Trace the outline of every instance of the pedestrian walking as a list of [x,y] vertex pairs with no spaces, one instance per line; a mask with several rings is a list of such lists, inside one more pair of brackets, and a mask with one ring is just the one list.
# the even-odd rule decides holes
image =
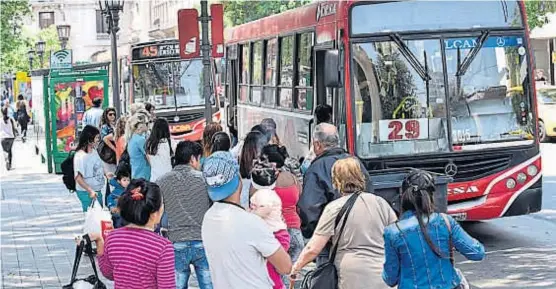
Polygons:
[[146,151],[146,139],[148,120],[144,115],[136,114],[129,118],[128,124],[131,134],[129,138],[127,148],[129,155],[132,175],[132,179],[137,179],[142,178],[149,181],[151,177],[151,167],[148,161]]
[[[380,289],[389,287],[381,280],[382,266],[384,259],[384,245],[383,232],[386,227],[396,221],[395,213],[388,203],[382,198],[366,192],[366,180],[358,160],[351,157],[334,162],[332,170],[332,180],[334,188],[340,192],[341,197],[328,204],[318,222],[315,232],[292,269],[292,275],[297,275],[303,267],[318,256],[331,239],[334,244],[335,251],[331,251],[331,257],[338,273],[338,289],[365,289],[369,288]],[[338,216],[348,201],[352,197],[356,198],[352,208],[347,215]],[[345,227],[341,231],[340,226],[345,218]],[[339,223],[337,218],[341,218]]]
[[131,179],[131,173],[124,169],[120,169],[116,172],[116,176],[109,181],[109,182],[113,189],[107,198],[107,205],[112,215],[113,227],[118,228],[123,227],[124,223],[120,215],[120,210],[118,207],[118,201],[121,196],[124,192],[130,183]]
[[207,158],[203,166],[203,174],[207,184],[209,197],[215,202],[204,216],[202,227],[202,238],[210,268],[214,289],[271,289],[273,284],[265,267],[267,260],[275,267],[278,273],[283,274],[289,273],[291,269],[291,259],[274,236],[272,232],[261,218],[248,212],[240,205],[241,185],[241,179],[237,162],[229,152],[216,152]]
[[118,163],[125,149],[127,144],[125,136],[125,130],[127,121],[127,117],[123,116],[121,117],[120,117],[116,123],[116,127],[114,137],[115,135],[116,143],[116,159]]
[[227,152],[230,150],[231,146],[231,141],[230,137],[227,133],[222,131],[217,133],[213,136],[212,141],[211,154],[216,152],[219,151],[223,151]]
[[119,200],[118,204],[122,218],[129,224],[110,232],[105,240],[98,234],[91,234],[90,239],[96,242],[97,254],[100,270],[107,279],[113,280],[115,289],[139,288],[176,289],[174,266],[175,259],[172,243],[154,232],[154,227],[159,223],[164,210],[162,195],[158,186],[154,183],[140,179],[133,180]]
[[[290,239],[288,253],[292,260],[292,262],[296,262],[304,246],[304,240],[300,229],[301,221],[297,211],[297,203],[299,199],[301,188],[297,177],[292,173],[286,169],[285,164],[289,156],[285,147],[273,144],[263,147],[262,156],[275,165],[277,170],[277,178],[274,190],[279,197],[282,205],[281,209],[282,215],[285,221]],[[282,279],[286,288],[288,288],[290,283],[288,276],[284,276]]]
[[257,131],[255,131],[247,134],[242,150],[239,163],[240,167],[240,173],[242,180],[241,204],[245,209],[249,209],[249,201],[251,189],[251,172],[254,160],[258,159],[262,151],[262,148],[269,142],[265,135]]
[[166,119],[160,118],[155,121],[152,130],[146,143],[146,149],[147,157],[151,167],[151,174],[150,181],[155,182],[163,175],[171,171],[172,169],[172,161],[173,151],[171,143],[171,139],[169,125]]
[[97,127],[87,125],[80,134],[75,154],[73,158],[74,170],[74,175],[76,183],[76,194],[82,205],[82,208],[85,213],[93,200],[98,200],[102,205],[103,201],[103,196],[101,192],[105,185],[105,177],[104,164],[97,152],[97,148],[100,141],[100,133]]
[[[102,115],[101,121],[100,123],[101,141],[104,142],[104,145],[113,152],[113,156],[115,156],[117,151],[116,146],[115,135],[114,131],[116,123],[116,112],[115,108],[110,108],[105,109]],[[116,163],[110,163],[104,162],[104,168],[106,172],[115,173],[116,169]]]
[[12,170],[13,151],[12,153],[13,144],[17,135],[17,129],[16,124],[13,118],[9,114],[8,110],[5,106],[2,110],[2,120],[0,123],[0,139],[4,155],[6,170]]
[[201,230],[203,217],[210,207],[210,201],[204,179],[201,170],[200,159],[203,153],[201,145],[195,142],[185,141],[179,143],[176,148],[175,165],[173,169],[159,178],[158,183],[162,191],[165,203],[165,211],[169,220],[168,236],[173,245],[176,258],[175,269],[177,289],[188,289],[188,282],[191,274],[190,265],[194,266],[200,289],[212,289],[212,284],[209,267],[202,239]]
[[28,126],[28,124],[30,120],[30,107],[27,101],[22,94],[18,95],[18,100],[16,104],[16,107],[17,121],[19,124],[21,130],[22,138],[22,142],[26,141]]
[[99,128],[100,128],[101,119],[104,112],[102,108],[101,109],[102,103],[102,97],[97,97],[92,100],[92,107],[90,108],[84,113],[82,121],[84,126],[89,125]]
[[210,122],[212,123],[207,124],[203,132],[202,140],[201,143],[203,147],[203,158],[202,162],[203,162],[205,158],[211,155],[212,151],[212,143],[213,137],[216,133],[224,131],[223,130],[221,126],[221,125],[215,122]]
[[464,277],[454,268],[452,250],[455,249],[468,259],[474,261],[481,261],[485,255],[484,247],[480,242],[468,235],[465,231],[451,216],[434,212],[433,194],[436,189],[433,177],[429,173],[419,170],[412,170],[402,182],[402,198],[401,202],[402,214],[399,221],[387,227],[384,232],[385,252],[385,258],[383,270],[383,279],[389,286],[401,289],[450,288],[458,289],[463,288]]
[[[279,197],[274,190],[276,185],[277,173],[274,165],[270,164],[266,158],[262,158],[254,161],[251,177],[253,186],[256,190],[250,199],[250,211],[263,219],[270,230],[273,232],[274,236],[279,242],[284,250],[288,251],[290,244],[290,236],[288,233],[286,224],[283,220],[282,211],[282,203]],[[281,276],[273,265],[267,262],[267,268],[270,277],[274,284],[272,289],[284,289],[285,285],[282,280]]]
[[[311,238],[322,213],[326,205],[332,201],[340,197],[339,193],[333,186],[331,173],[332,167],[337,160],[348,158],[350,155],[339,147],[339,138],[336,127],[327,123],[321,123],[315,127],[313,135],[313,148],[317,157],[311,164],[304,176],[303,185],[303,192],[300,197],[298,204],[301,221],[301,230],[305,238]],[[328,247],[323,250],[321,254],[317,259],[317,265],[327,263],[329,252]],[[368,173],[363,167],[362,170],[366,180],[369,180]],[[371,186],[367,185],[368,189]]]

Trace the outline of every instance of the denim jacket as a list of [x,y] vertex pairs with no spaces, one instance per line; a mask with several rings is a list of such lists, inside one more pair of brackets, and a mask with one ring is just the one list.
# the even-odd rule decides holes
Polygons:
[[[427,227],[427,231],[432,241],[440,251],[443,258],[437,256],[425,240],[417,219],[412,210],[403,214],[398,222],[387,227],[384,232],[385,248],[385,261],[383,275],[384,282],[392,287],[398,285],[398,289],[452,289],[458,286],[461,281],[450,261],[449,246],[449,230],[443,217],[439,214],[435,213],[431,215],[429,221],[424,220]],[[466,233],[452,217],[447,216],[451,226],[451,235],[454,248],[469,260],[478,261],[483,259],[485,255],[484,246]]]

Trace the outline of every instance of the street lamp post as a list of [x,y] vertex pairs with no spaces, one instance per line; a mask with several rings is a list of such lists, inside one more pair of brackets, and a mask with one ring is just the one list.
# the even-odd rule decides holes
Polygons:
[[66,46],[69,39],[71,28],[71,26],[67,24],[61,24],[56,26],[57,30],[58,37],[61,43],[61,47],[62,49],[66,49]]
[[120,0],[105,0],[103,6],[103,1],[99,1],[100,10],[105,17],[108,25],[108,32],[111,38],[112,69],[112,92],[114,105],[116,110],[117,116],[119,116],[121,111],[121,106],[119,94],[119,75],[117,53],[117,33],[119,30],[119,21],[120,17],[119,15],[120,11],[123,11],[123,6],[124,2]]
[[40,68],[44,67],[43,66],[43,58],[45,50],[45,41],[41,40],[39,40],[35,45],[35,49],[39,57],[39,62],[40,60],[39,67]]
[[33,67],[33,62],[35,51],[31,49],[28,51],[29,67],[29,74],[32,71]]

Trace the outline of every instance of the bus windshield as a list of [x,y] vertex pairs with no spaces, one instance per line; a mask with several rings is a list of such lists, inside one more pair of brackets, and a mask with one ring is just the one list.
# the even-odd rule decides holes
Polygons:
[[151,62],[133,65],[134,93],[136,101],[141,102],[148,101],[155,104],[157,108],[163,109],[196,106],[204,105],[205,101],[203,95],[203,65],[200,59],[165,62]]
[[532,142],[533,134],[530,94],[528,86],[526,51],[521,36],[490,36],[482,35],[482,37],[402,40],[397,36],[391,36],[391,41],[367,41],[353,44],[354,71],[353,78],[355,89],[357,125],[357,149],[359,156],[367,158],[394,155],[443,152],[487,148],[501,142],[506,143],[521,141]]

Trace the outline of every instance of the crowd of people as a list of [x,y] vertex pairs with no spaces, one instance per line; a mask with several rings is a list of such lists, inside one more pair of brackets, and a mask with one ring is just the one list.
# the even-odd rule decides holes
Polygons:
[[[193,267],[201,289],[287,289],[301,278],[300,271],[313,260],[319,266],[332,265],[337,269],[338,289],[376,288],[462,288],[464,277],[454,266],[450,253],[455,249],[471,260],[481,260],[485,254],[483,246],[469,235],[449,216],[435,212],[432,196],[435,190],[434,178],[425,171],[412,170],[402,184],[401,215],[397,216],[388,202],[372,193],[369,175],[361,162],[341,148],[336,127],[330,123],[330,107],[319,107],[316,127],[313,131],[311,153],[302,160],[293,159],[280,141],[275,121],[267,118],[254,127],[236,144],[218,123],[208,123],[200,143],[185,140],[173,145],[167,121],[154,116],[154,106],[133,105],[131,115],[116,119],[115,110],[108,108],[92,116],[80,135],[74,160],[74,169],[78,197],[85,212],[93,200],[105,201],[111,212],[115,229],[105,239],[99,234],[90,234],[96,244],[100,270],[105,277],[115,281],[115,288],[187,288]],[[104,151],[113,150],[115,162],[108,162]],[[105,147],[99,155],[99,142]]]

